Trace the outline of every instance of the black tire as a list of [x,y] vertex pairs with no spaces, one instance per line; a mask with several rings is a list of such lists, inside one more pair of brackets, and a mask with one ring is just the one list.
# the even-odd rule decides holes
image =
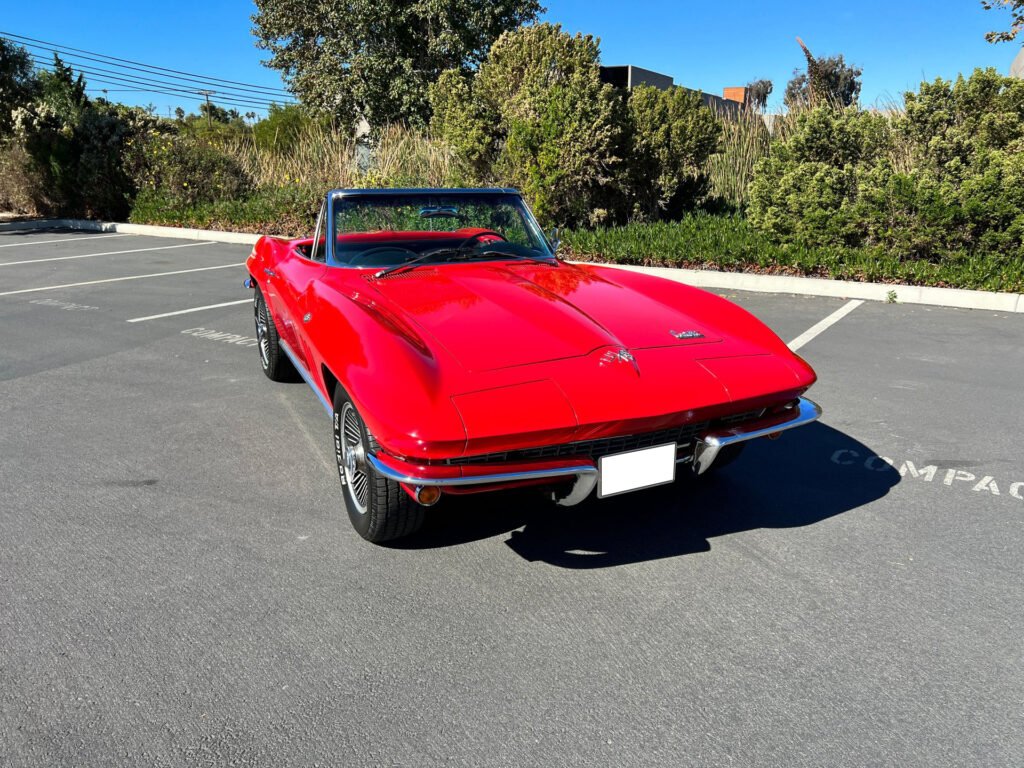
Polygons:
[[268,307],[260,289],[257,286],[254,290],[254,299],[253,303],[258,349],[262,370],[269,379],[278,382],[293,382],[299,380],[299,374],[281,347],[279,334]]
[[379,543],[410,535],[422,526],[425,516],[425,508],[414,501],[397,483],[377,473],[365,458],[370,453],[377,453],[381,449],[346,393],[339,386],[335,392],[333,416],[336,460],[350,520],[356,531],[366,540]]

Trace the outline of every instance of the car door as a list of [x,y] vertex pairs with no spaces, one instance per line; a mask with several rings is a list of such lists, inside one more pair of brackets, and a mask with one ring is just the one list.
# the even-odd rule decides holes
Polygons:
[[278,263],[274,281],[283,309],[283,327],[279,331],[300,361],[308,370],[310,366],[310,350],[304,326],[311,318],[311,286],[326,270],[326,253],[324,241],[324,209],[322,205],[314,233],[313,243],[308,253],[303,250],[293,248],[287,256]]

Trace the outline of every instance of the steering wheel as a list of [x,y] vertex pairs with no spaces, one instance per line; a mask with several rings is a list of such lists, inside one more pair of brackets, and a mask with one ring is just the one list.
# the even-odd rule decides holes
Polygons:
[[[374,247],[360,253],[357,260],[361,262],[366,258],[381,253],[388,253],[403,252],[417,258],[419,254],[411,249],[401,246],[390,245],[386,246],[380,246]],[[371,264],[362,264],[362,266],[378,266]]]
[[460,249],[468,246],[475,241],[485,236],[494,237],[503,242],[507,242],[507,239],[502,234],[492,230],[482,230],[480,231],[468,236],[459,246]]

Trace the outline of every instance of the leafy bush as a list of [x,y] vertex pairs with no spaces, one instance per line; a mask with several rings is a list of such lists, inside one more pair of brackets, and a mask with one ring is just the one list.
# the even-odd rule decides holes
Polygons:
[[170,194],[164,189],[144,189],[138,193],[129,221],[137,223],[256,233],[294,237],[310,234],[325,190],[298,185],[258,189],[245,198],[190,202]]
[[722,130],[717,119],[701,100],[699,93],[679,88],[662,91],[649,86],[638,86],[629,92],[627,133],[630,143],[627,174],[632,215],[651,220],[665,214],[675,216],[704,198],[708,185],[706,169],[708,159],[718,148]]
[[473,80],[459,71],[448,70],[430,87],[430,101],[433,113],[431,124],[432,132],[451,148],[455,156],[475,182],[485,184],[491,181],[493,175],[492,166],[498,153],[499,132],[495,128],[501,118],[481,100],[473,98]]
[[252,129],[253,140],[256,146],[265,151],[288,152],[305,136],[309,133],[310,129],[318,124],[301,105],[294,104],[280,105],[272,103],[265,118],[256,122]]
[[706,166],[709,155],[717,149],[721,129],[712,113],[702,103],[698,94],[682,89],[659,90],[641,86],[627,93],[600,82],[599,43],[594,37],[568,34],[557,25],[538,24],[501,35],[473,77],[454,70],[444,73],[431,89],[432,133],[450,146],[469,177],[479,183],[495,183],[520,188],[543,223],[572,224],[606,222],[677,215],[702,200],[707,190]]
[[38,81],[34,73],[32,58],[26,49],[5,38],[0,37],[0,140],[8,138],[13,131],[12,113],[17,109],[25,107],[35,98],[38,87]]
[[903,260],[880,248],[816,247],[794,244],[777,244],[740,216],[719,216],[699,212],[683,216],[678,222],[635,223],[626,226],[562,231],[562,244],[567,255],[578,259],[628,264],[743,271],[879,282],[891,282],[1002,291],[1024,291],[1024,260],[1011,254],[996,252],[976,254],[956,252],[935,263],[923,260]]
[[125,169],[125,157],[136,138],[156,124],[155,120],[143,110],[111,104],[102,100],[92,101],[85,95],[85,82],[56,58],[53,72],[39,72],[39,94],[30,104],[14,112],[15,140],[23,149],[33,181],[30,187],[34,206],[39,212],[61,215],[120,219],[126,216],[134,190],[133,180]]
[[445,73],[431,91],[433,133],[452,147],[460,161],[478,181],[492,180],[521,189],[542,222],[575,223],[604,220],[622,153],[622,127],[615,117],[617,94],[600,80],[598,42],[594,37],[564,33],[559,25],[538,24],[501,35],[471,81],[454,72]]
[[771,144],[770,155],[758,162],[750,189],[750,221],[778,242],[818,246],[881,247],[897,258],[940,260],[945,254],[1005,251],[1024,257],[1024,84],[988,70],[977,70],[970,78],[922,84],[920,92],[906,94],[906,112],[891,115],[819,107],[797,116],[792,132]]
[[253,190],[252,179],[236,159],[209,141],[154,128],[149,131],[143,150],[144,159],[140,166],[137,180],[139,189],[160,190],[166,198],[188,206],[202,203],[243,198]]

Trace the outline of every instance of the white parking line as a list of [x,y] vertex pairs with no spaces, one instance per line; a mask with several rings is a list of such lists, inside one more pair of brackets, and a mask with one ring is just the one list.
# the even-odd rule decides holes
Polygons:
[[794,352],[798,350],[865,302],[862,300],[852,300],[810,328],[788,344],[789,348]]
[[116,282],[175,275],[229,268],[236,268],[244,266],[245,262],[240,263],[173,271],[105,279],[25,289],[4,292],[0,292],[0,297],[21,294],[93,285]]
[[78,259],[100,256],[104,256],[139,253],[172,249],[185,248],[213,244],[213,241],[200,242],[176,245],[119,251],[95,253],[91,254],[65,256],[0,263],[0,267],[9,266],[40,263],[65,260]]
[[169,317],[192,313],[206,310],[242,304],[252,303],[252,298],[227,302],[175,311],[154,315],[130,319],[126,322],[134,323]]
[[75,237],[53,240],[23,242],[4,244],[0,245],[0,248],[19,247],[25,247],[35,245],[64,243],[65,242],[81,242],[87,240],[131,236],[124,233],[116,233],[118,234],[96,235],[83,235]]

